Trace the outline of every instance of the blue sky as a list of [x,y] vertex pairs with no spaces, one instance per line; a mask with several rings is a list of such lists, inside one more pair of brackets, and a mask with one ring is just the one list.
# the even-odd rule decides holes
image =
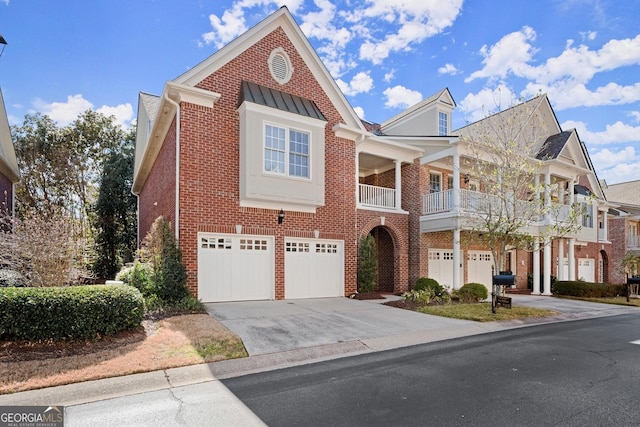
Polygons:
[[447,86],[458,104],[453,117],[454,128],[483,117],[490,111],[509,106],[514,99],[527,99],[543,91],[548,94],[563,129],[575,128],[587,146],[598,176],[610,183],[640,180],[640,0],[297,0],[201,0],[0,0],[0,32],[8,42],[0,61],[0,82],[11,124],[21,124],[25,114],[42,112],[64,126],[88,107],[115,116],[126,126],[136,117],[138,91],[160,94],[164,83],[185,72],[285,3],[358,113],[370,121],[381,122]]

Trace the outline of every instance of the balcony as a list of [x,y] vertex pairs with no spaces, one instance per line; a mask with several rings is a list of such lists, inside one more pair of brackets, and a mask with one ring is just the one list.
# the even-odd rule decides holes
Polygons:
[[[494,211],[497,215],[503,209],[509,210],[513,214],[514,206],[510,203],[505,203],[505,199],[485,193],[463,189],[459,189],[459,207],[456,211],[454,204],[454,189],[449,189],[444,191],[427,194],[422,196],[422,215],[430,215],[447,213],[449,212],[462,215],[483,214]],[[548,211],[548,217],[553,222],[569,222],[571,219],[571,206],[557,203],[553,203]],[[536,212],[536,203],[526,200],[518,200],[516,204],[517,211],[521,213],[526,212]],[[544,221],[544,217],[540,217],[536,221]]]
[[396,199],[396,190],[392,188],[387,188],[364,184],[359,184],[358,201],[360,206],[370,208],[385,210],[397,210],[395,199]]

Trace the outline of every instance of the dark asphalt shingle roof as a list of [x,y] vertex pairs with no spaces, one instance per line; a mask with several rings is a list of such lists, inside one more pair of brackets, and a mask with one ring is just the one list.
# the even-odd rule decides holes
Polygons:
[[240,95],[239,104],[246,101],[296,114],[326,121],[326,119],[315,103],[311,100],[274,89],[259,85],[251,82],[243,81]]
[[537,159],[542,160],[550,160],[555,159],[558,157],[565,146],[569,138],[573,131],[564,131],[554,135],[549,136],[543,144],[540,150],[536,156]]

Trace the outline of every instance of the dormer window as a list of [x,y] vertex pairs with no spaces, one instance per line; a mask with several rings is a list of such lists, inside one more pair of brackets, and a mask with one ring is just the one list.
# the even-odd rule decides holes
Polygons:
[[444,136],[448,135],[448,114],[444,112],[439,112],[439,120],[438,124],[439,136]]

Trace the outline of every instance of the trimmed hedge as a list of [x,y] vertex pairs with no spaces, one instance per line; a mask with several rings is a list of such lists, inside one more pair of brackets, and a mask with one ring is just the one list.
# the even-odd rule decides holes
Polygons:
[[444,288],[440,285],[436,279],[430,278],[422,277],[418,278],[414,287],[414,290],[419,291],[425,290],[429,290],[435,295],[440,295],[444,292]]
[[144,317],[144,301],[140,292],[131,286],[121,285],[87,285],[83,286],[28,288],[0,288],[0,339],[22,339],[32,341],[54,339],[94,339],[104,335],[109,335],[124,330],[139,327]]
[[580,297],[593,298],[604,298],[620,296],[626,296],[626,285],[616,285],[600,283],[595,283],[579,281],[557,281],[552,288],[554,294],[559,295]]

